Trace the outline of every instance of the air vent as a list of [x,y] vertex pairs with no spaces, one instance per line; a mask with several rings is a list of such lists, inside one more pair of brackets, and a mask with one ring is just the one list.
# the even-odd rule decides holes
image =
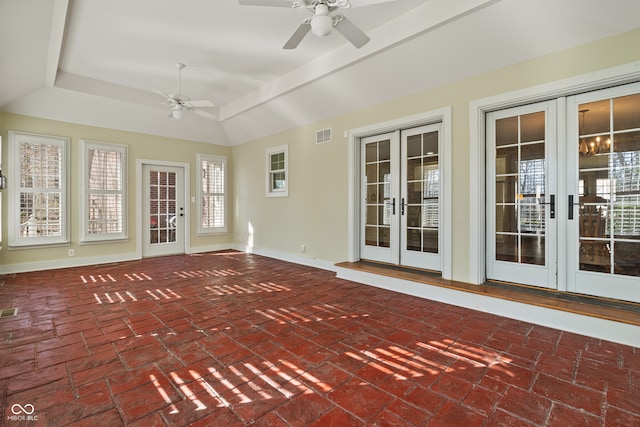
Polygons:
[[18,308],[9,308],[7,309],[0,309],[0,319],[13,317],[17,315],[18,311]]
[[317,130],[316,133],[316,144],[321,144],[329,142],[331,142],[332,136],[332,129],[330,128],[325,128],[327,129]]

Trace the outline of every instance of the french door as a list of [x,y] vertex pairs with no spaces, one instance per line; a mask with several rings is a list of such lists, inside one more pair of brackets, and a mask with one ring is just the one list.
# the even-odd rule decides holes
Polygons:
[[363,259],[436,271],[442,271],[441,251],[443,237],[441,231],[442,210],[440,200],[442,190],[440,157],[441,145],[441,123],[368,137],[361,139],[361,234],[360,255]]
[[567,290],[575,292],[640,302],[640,84],[633,84],[574,96],[567,99],[568,119],[567,181],[568,191],[567,239],[569,246]]
[[553,288],[557,288],[556,271],[557,256],[556,247],[557,224],[556,213],[557,194],[556,145],[556,101],[551,101],[489,113],[487,117],[486,231],[487,279]]
[[632,84],[489,113],[486,117],[486,279],[518,283],[622,300],[640,302],[640,169],[640,84]]
[[184,189],[184,168],[160,165],[144,164],[142,169],[143,179],[143,229],[142,233],[143,243],[143,256],[147,257],[183,253],[185,252],[185,222],[184,218],[185,212]]

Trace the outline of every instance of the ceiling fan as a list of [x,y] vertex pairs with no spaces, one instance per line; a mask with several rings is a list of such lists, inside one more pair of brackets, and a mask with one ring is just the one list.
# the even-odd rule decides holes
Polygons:
[[178,70],[179,83],[177,94],[170,94],[157,90],[154,91],[163,96],[168,101],[165,103],[171,106],[168,117],[180,120],[183,116],[185,110],[196,114],[200,116],[211,120],[215,119],[215,115],[205,111],[197,109],[199,107],[212,107],[216,106],[209,100],[192,100],[181,93],[181,71],[185,68],[185,64],[181,63],[176,63],[175,66]]
[[310,30],[315,35],[319,37],[328,36],[334,27],[348,40],[356,47],[360,48],[370,41],[370,38],[342,14],[333,12],[339,9],[347,9],[352,7],[352,3],[359,5],[368,5],[387,2],[393,0],[300,0],[296,1],[278,0],[239,0],[240,5],[270,6],[294,8],[305,8],[311,11],[315,15],[304,20],[283,47],[285,49],[295,49]]

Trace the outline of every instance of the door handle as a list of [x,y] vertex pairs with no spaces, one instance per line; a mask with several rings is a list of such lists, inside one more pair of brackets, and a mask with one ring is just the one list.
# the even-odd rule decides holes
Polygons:
[[551,219],[555,219],[555,212],[556,214],[555,207],[555,195],[550,195],[549,198],[550,198],[549,202],[542,202],[539,204],[546,205],[550,205],[550,217]]
[[405,213],[405,200],[403,197],[401,200],[401,215],[404,215]]
[[394,198],[392,198],[392,215],[395,215],[396,213],[396,199]]
[[574,218],[574,211],[573,207],[575,206],[579,206],[579,203],[574,203],[574,195],[569,195],[568,198],[568,218],[569,220],[573,220]]

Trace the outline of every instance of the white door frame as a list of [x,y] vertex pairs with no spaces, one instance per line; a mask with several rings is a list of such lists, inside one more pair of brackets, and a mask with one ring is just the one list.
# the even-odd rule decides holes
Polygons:
[[[485,221],[484,207],[486,195],[485,186],[485,114],[491,111],[552,99],[559,98],[558,111],[558,123],[565,123],[566,107],[564,97],[580,93],[638,81],[640,77],[640,61],[627,64],[511,92],[476,100],[470,102],[469,145],[470,172],[469,195],[469,212],[478,214],[470,214],[469,255],[469,283],[482,284],[486,280]],[[566,275],[566,244],[564,239],[558,239],[558,290],[567,291]],[[557,217],[567,217],[567,205],[561,201],[566,200],[566,194],[558,194]],[[565,176],[558,174],[558,189],[566,189]],[[566,154],[559,149],[558,164],[565,162]],[[560,236],[566,235],[566,226],[559,226],[557,231]],[[558,131],[560,136],[564,130],[559,126]]]
[[140,259],[143,255],[143,246],[145,229],[144,225],[143,210],[143,197],[145,189],[143,187],[143,166],[146,165],[152,166],[152,165],[182,168],[184,172],[183,186],[184,202],[184,228],[183,232],[184,238],[184,249],[185,253],[190,253],[190,205],[189,201],[190,191],[190,164],[186,163],[147,159],[137,159],[136,166],[136,230],[137,228],[136,253]]
[[443,152],[442,151],[443,192],[441,200],[442,206],[442,232],[445,237],[442,247],[442,278],[447,279],[452,279],[452,255],[451,251],[452,215],[452,173],[451,122],[452,110],[450,106],[427,112],[349,130],[344,134],[348,141],[348,168],[349,172],[348,193],[348,224],[347,261],[352,262],[359,261],[360,257],[360,191],[361,185],[360,176],[361,172],[360,165],[360,138],[440,122],[442,123]]

